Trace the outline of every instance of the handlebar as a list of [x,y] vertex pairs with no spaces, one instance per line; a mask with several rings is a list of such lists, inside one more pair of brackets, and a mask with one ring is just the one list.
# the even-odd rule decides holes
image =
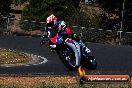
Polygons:
[[49,39],[48,38],[46,35],[43,35],[41,36],[42,40],[40,41],[40,45],[43,45],[47,43]]

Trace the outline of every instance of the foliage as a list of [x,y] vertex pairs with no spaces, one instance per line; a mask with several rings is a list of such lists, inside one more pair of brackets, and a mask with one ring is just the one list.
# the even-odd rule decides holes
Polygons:
[[69,4],[74,2],[70,1],[69,3],[69,1],[61,0],[30,0],[29,2],[30,4],[25,7],[22,12],[22,19],[30,20],[41,21],[45,21],[46,17],[50,15],[51,14],[55,14],[59,19],[63,19],[67,16],[69,16],[73,14],[76,8],[75,8],[73,4]]
[[67,22],[68,26],[72,27],[73,26],[77,26],[81,27],[79,26],[89,27],[89,17],[87,16],[88,15],[83,12],[79,11],[80,12],[76,12],[76,14],[71,15],[73,16],[67,17],[63,20],[66,22]]
[[11,1],[9,0],[0,0],[0,32],[1,34],[4,30],[4,27],[5,29],[7,22],[6,24],[6,19],[1,18],[4,16],[9,16],[10,9]]
[[0,0],[0,14],[5,15],[7,15],[8,14],[10,10],[11,0]]
[[79,4],[81,0],[68,0],[68,2],[71,2],[72,1],[74,6],[78,8],[79,6]]
[[[113,27],[118,23],[120,26],[121,24],[120,23],[122,20],[123,24],[123,30],[126,31],[132,31],[131,27],[132,21],[132,1],[130,0],[97,0],[101,7],[104,8],[104,9],[109,16],[107,16],[105,20],[107,20],[103,23],[105,23],[107,22],[107,26],[108,24],[109,26],[104,27],[106,28],[115,29]],[[115,14],[120,17],[116,19],[116,18],[113,20],[108,18],[110,18],[110,14]],[[122,10],[123,12],[123,20],[122,17]],[[124,10],[123,7],[123,1],[124,3]],[[105,13],[104,15],[106,15]],[[106,24],[103,24],[105,25],[106,25]],[[118,29],[120,29],[119,27]]]
[[115,10],[113,9],[119,8],[117,9],[122,9],[122,4],[123,0],[98,0],[98,4],[99,2],[100,4],[104,9],[112,12],[113,11]]
[[[25,6],[22,12],[22,20],[27,20],[40,22],[42,22],[40,21],[45,22],[46,18],[50,15],[52,14],[56,15],[58,19],[63,20],[67,17],[69,17],[73,15],[78,8],[79,6],[78,2],[79,0],[76,1],[72,0],[29,0],[29,4]],[[21,27],[24,28],[28,29],[28,26],[22,22]],[[39,25],[38,23],[35,28],[34,26],[34,29],[38,27]]]

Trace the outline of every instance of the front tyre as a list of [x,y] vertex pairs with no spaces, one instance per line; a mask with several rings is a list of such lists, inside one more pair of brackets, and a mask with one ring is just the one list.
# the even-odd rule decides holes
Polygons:
[[76,61],[75,52],[69,47],[67,45],[64,49],[59,52],[59,56],[62,62],[65,66],[67,68],[72,71],[77,69],[79,67],[76,65]]

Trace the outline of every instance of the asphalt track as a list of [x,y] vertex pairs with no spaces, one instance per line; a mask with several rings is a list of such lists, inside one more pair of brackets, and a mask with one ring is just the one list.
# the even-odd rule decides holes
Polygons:
[[[0,48],[4,48],[18,50],[29,53],[31,53],[42,56],[46,58],[47,58],[48,62],[40,65],[32,66],[28,66],[10,67],[0,67],[0,74],[49,74],[56,75],[60,74],[65,75],[72,75],[76,74],[76,71],[68,71],[61,62],[56,53],[52,52],[48,49],[47,44],[46,44],[42,46],[39,43],[41,39],[41,38],[32,37],[16,36],[0,36]],[[93,52],[93,53],[95,56],[98,63],[98,66],[96,70],[90,71],[88,69],[87,74],[127,74],[132,75],[132,47],[128,46],[124,46],[108,45],[93,43],[88,43],[87,45]]]

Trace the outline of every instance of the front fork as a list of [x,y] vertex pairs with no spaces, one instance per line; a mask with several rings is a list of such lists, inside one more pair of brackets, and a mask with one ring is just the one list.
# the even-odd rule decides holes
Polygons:
[[81,52],[83,53],[87,53],[87,54],[91,53],[91,51],[80,39],[79,44],[81,48]]

